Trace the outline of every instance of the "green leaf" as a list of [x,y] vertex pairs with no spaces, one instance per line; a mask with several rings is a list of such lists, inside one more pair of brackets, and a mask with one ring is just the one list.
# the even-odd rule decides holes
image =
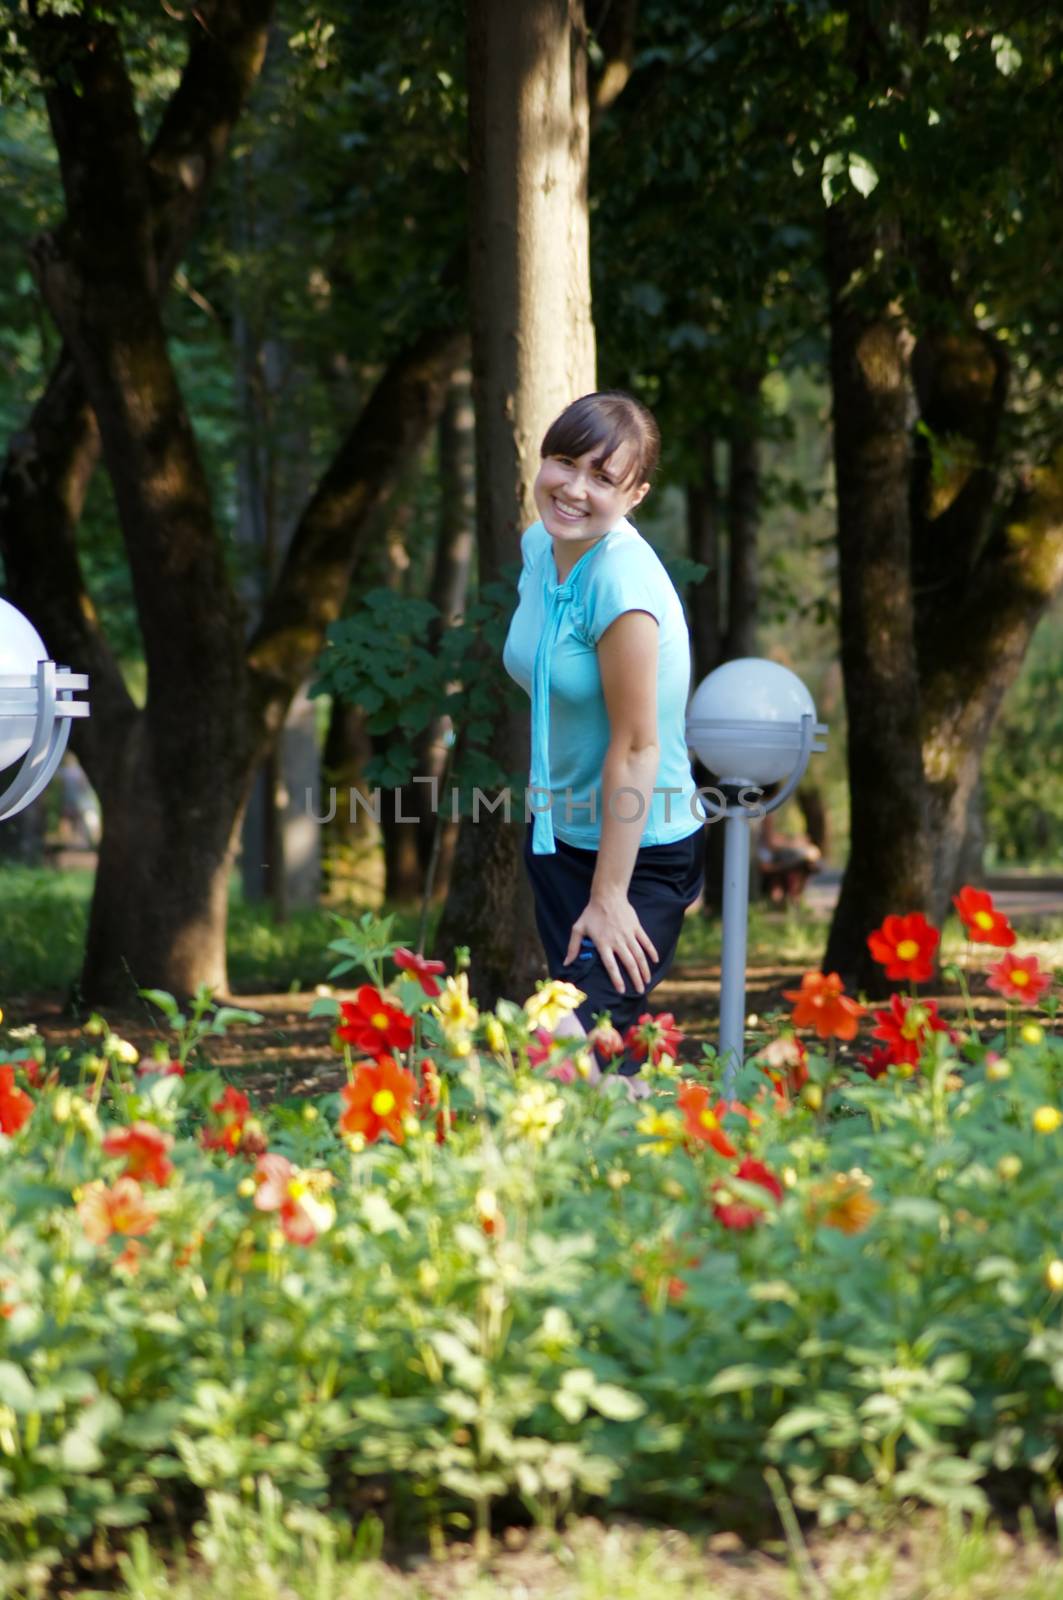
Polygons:
[[0,1402],[7,1405],[18,1414],[25,1415],[37,1409],[36,1391],[22,1368],[9,1361],[0,1361]]
[[183,1020],[180,1014],[180,1009],[174,996],[165,991],[157,989],[140,989],[139,995],[153,1004],[162,1011],[172,1025],[179,1026]]
[[631,1421],[643,1415],[646,1410],[646,1405],[639,1397],[616,1385],[609,1383],[597,1383],[590,1393],[590,1402],[599,1413],[610,1420],[619,1421]]
[[849,157],[848,172],[850,181],[855,189],[866,199],[877,186],[879,181],[878,175],[872,164],[859,154],[854,154]]

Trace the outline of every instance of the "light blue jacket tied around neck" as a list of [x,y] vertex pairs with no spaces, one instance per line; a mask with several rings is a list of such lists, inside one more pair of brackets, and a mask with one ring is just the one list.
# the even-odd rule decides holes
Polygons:
[[[601,773],[611,733],[597,657],[597,643],[613,621],[627,610],[647,611],[659,624],[657,715],[660,756],[654,793],[645,815],[640,845],[670,844],[687,837],[701,825],[704,813],[697,798],[685,741],[685,716],[690,686],[689,635],[680,599],[659,557],[625,518],[577,561],[564,583],[559,584],[552,539],[540,520],[523,533],[518,606],[510,624],[503,655],[504,667],[532,698],[532,744],[529,783],[531,807],[535,810],[532,844],[534,854],[555,854],[555,836],[573,847],[598,849],[602,816]],[[614,802],[619,815],[632,816],[636,810],[635,796],[621,792]]]

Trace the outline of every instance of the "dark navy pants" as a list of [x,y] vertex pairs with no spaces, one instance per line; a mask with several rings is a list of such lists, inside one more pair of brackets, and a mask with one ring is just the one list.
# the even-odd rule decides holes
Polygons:
[[622,1032],[649,1008],[648,993],[664,977],[672,964],[686,909],[699,894],[703,878],[704,828],[700,827],[679,842],[642,847],[637,854],[627,897],[658,953],[646,992],[635,989],[622,964],[618,963],[626,987],[623,994],[617,993],[594,947],[587,940],[571,965],[563,965],[574,923],[587,906],[598,852],[574,847],[558,839],[554,855],[535,855],[532,851],[532,829],[529,824],[525,841],[525,860],[534,896],[537,926],[544,947],[550,977],[573,982],[587,997],[575,1013],[589,1032],[596,1014],[608,1010],[616,1027]]

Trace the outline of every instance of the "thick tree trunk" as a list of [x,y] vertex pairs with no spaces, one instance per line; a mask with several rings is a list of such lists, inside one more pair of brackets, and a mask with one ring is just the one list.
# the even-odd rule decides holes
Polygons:
[[[477,426],[477,537],[480,582],[495,581],[505,565],[519,560],[519,531],[534,518],[531,490],[541,437],[554,416],[571,400],[594,388],[595,357],[590,298],[587,186],[589,129],[585,26],[582,0],[529,0],[518,7],[474,0],[468,8],[473,379]],[[524,822],[504,823],[501,813],[461,824],[450,891],[436,944],[448,954],[456,943],[470,946],[472,991],[488,1006],[504,993],[526,993],[541,962],[521,856]],[[509,767],[527,771],[528,747],[520,719],[502,717],[492,745]]]
[[824,966],[871,990],[881,987],[881,972],[870,959],[865,939],[887,913],[929,908],[931,879],[926,800],[919,740],[919,690],[915,659],[910,565],[908,413],[910,390],[901,329],[888,307],[888,267],[897,241],[869,223],[866,202],[853,195],[834,204],[827,218],[827,268],[830,293],[831,353],[841,601],[841,649],[848,719],[848,762],[852,820],[850,854],[828,941]]

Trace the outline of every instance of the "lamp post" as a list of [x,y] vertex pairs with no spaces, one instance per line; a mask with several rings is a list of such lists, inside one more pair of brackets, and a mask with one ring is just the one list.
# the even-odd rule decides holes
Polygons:
[[21,765],[13,780],[0,793],[0,822],[12,818],[37,798],[55,773],[67,745],[71,729],[71,719],[89,716],[89,701],[73,699],[74,693],[89,689],[88,677],[54,664],[34,627],[14,606],[0,598],[0,772],[20,761]]
[[[794,673],[775,662],[759,658],[743,658],[725,663],[701,681],[690,702],[687,719],[687,741],[705,767],[717,776],[724,803],[715,813],[725,818],[725,828],[719,1057],[723,1064],[725,1093],[729,1093],[744,1060],[745,985],[751,825],[788,799],[804,774],[812,753],[825,750],[826,725],[815,721],[815,707],[808,689]],[[778,783],[782,786],[770,800],[763,800],[763,788]]]

